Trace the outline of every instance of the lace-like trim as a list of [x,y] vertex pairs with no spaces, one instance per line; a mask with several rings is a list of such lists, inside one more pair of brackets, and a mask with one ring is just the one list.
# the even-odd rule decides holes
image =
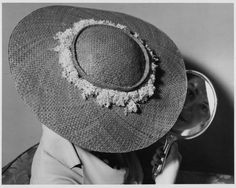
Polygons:
[[74,38],[78,33],[80,31],[84,28],[91,25],[107,25],[115,27],[124,30],[128,31],[127,27],[123,25],[119,24],[115,24],[109,21],[103,20],[96,21],[92,19],[82,20],[78,22],[74,23],[73,27],[68,29],[63,32],[58,32],[54,38],[54,39],[59,41],[59,45],[54,48],[54,52],[55,51],[59,53],[59,63],[63,69],[62,73],[62,77],[66,78],[69,82],[73,83],[76,87],[80,89],[82,93],[82,97],[86,100],[90,96],[95,97],[97,102],[100,106],[109,107],[115,105],[124,107],[125,114],[127,115],[128,112],[138,112],[139,103],[143,103],[154,94],[155,88],[154,84],[155,80],[155,71],[157,66],[158,58],[155,54],[143,40],[139,38],[139,34],[129,31],[129,33],[138,39],[144,46],[147,51],[151,57],[151,73],[149,78],[147,82],[140,88],[136,90],[130,92],[126,92],[109,89],[100,88],[81,78],[73,64],[72,55],[70,48]]

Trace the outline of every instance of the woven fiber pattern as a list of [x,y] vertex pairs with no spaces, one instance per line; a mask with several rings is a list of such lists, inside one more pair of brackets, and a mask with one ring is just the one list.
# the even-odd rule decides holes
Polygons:
[[[76,145],[90,150],[104,152],[127,152],[147,147],[158,140],[169,131],[176,121],[182,109],[185,100],[187,83],[184,62],[176,46],[167,35],[152,25],[134,17],[120,13],[66,6],[52,6],[39,9],[24,18],[16,27],[12,33],[9,43],[9,60],[11,73],[15,81],[17,90],[22,98],[29,106],[36,115],[40,122],[44,124],[57,133]],[[117,25],[119,23],[126,26],[131,30],[140,34],[140,38],[144,39],[160,58],[160,63],[156,78],[156,93],[145,103],[140,105],[140,113],[131,113],[125,117],[122,107],[113,106],[110,108],[103,108],[93,101],[93,97],[86,100],[81,97],[81,92],[65,79],[61,75],[62,69],[58,62],[58,54],[53,50],[57,45],[57,41],[53,39],[56,33],[72,27],[74,23],[82,19],[109,20]],[[98,68],[94,69],[85,63],[88,59],[87,55],[78,53],[83,68],[90,74],[98,74],[94,75],[94,79],[102,79],[101,82],[110,82],[113,84],[128,85],[133,83],[140,79],[143,69],[141,54],[124,52],[127,57],[122,57],[121,51],[118,52],[121,59],[116,59],[114,53],[115,49],[119,49],[119,39],[106,33],[103,35],[99,32],[98,36],[106,36],[105,41],[106,51],[112,45],[112,50],[101,53],[108,56],[110,52],[114,58],[109,57],[105,58],[107,68],[111,62],[114,70],[114,77],[111,78],[106,75],[107,71]],[[104,63],[104,57],[94,57],[99,59],[96,64]],[[128,45],[136,48],[132,42],[124,42],[121,46]],[[123,71],[127,74],[127,78],[118,74]],[[91,36],[90,47],[93,40],[97,40],[95,36]],[[99,74],[106,74],[104,77],[98,77]],[[117,44],[112,44],[113,39]],[[81,41],[89,41],[81,38]],[[92,49],[92,53],[98,49]],[[119,69],[124,66],[125,70]],[[113,33],[119,31],[108,31]],[[122,36],[124,40],[126,36]],[[135,51],[139,51],[138,47]],[[134,76],[134,72],[138,72]]]
[[102,85],[113,85],[121,87],[133,86],[135,84],[141,79],[144,72],[145,64],[145,59],[142,51],[138,44],[120,29],[109,26],[100,26],[96,25],[98,26],[93,26],[86,29],[80,34],[77,40],[76,46],[77,56],[78,61],[82,69],[91,77],[94,82],[98,82]]

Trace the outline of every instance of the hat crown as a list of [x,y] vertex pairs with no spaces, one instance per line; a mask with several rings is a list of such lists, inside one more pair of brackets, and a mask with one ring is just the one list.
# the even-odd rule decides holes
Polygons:
[[143,76],[145,69],[146,60],[142,50],[137,42],[125,32],[120,29],[111,26],[103,25],[94,25],[88,27],[81,31],[76,40],[75,45],[75,51],[77,59],[77,63],[82,70],[85,75],[88,76],[93,83],[97,83],[98,85],[103,87],[107,87],[111,86],[111,88],[115,87],[130,87],[134,85],[140,81]]

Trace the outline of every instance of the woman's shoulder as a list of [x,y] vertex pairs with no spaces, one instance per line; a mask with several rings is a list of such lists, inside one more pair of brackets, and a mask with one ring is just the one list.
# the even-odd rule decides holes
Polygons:
[[68,164],[64,163],[64,162],[57,158],[57,156],[54,156],[49,152],[41,145],[39,143],[39,147],[38,147],[33,159],[32,168],[31,166],[32,175],[30,181],[31,184],[79,184],[83,182],[83,173],[82,169],[77,169],[76,171],[69,167]]

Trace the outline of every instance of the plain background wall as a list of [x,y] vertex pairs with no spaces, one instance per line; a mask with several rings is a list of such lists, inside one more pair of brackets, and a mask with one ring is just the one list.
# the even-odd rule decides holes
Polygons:
[[[233,4],[153,4],[149,3],[141,4],[83,4],[66,4],[70,5],[116,11],[126,13],[140,18],[151,23],[159,28],[167,34],[176,43],[184,57],[187,69],[196,69],[208,76],[212,81],[216,89],[218,97],[218,107],[215,119],[207,131],[202,135],[194,140],[186,141],[181,141],[179,146],[183,156],[182,169],[213,171],[232,174],[234,165],[234,148],[233,144],[234,134],[234,108],[233,104],[234,100],[233,68],[233,57],[234,53],[233,46],[234,39],[233,26]],[[33,115],[17,94],[12,80],[9,73],[7,50],[8,40],[13,29],[22,18],[31,12],[37,9],[52,4],[29,4],[25,3],[17,4],[9,4],[4,3],[2,8],[3,14],[2,29],[3,27],[3,40],[2,52],[3,56],[2,63],[2,77],[3,81],[2,88],[2,149],[2,164],[3,166],[12,160],[26,149],[39,141],[41,132],[40,124]]]

